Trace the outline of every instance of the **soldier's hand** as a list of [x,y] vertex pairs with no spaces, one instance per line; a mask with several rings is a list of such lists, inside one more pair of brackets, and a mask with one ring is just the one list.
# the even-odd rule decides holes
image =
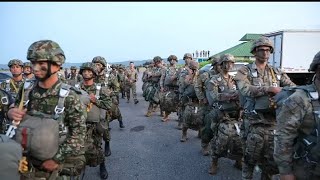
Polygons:
[[14,107],[14,108],[9,109],[8,114],[9,119],[16,121],[19,121],[20,122],[23,118],[26,113],[27,109],[20,110],[18,107]]
[[287,174],[285,175],[280,175],[280,180],[295,180],[296,179],[294,175],[292,174]]
[[268,93],[272,93],[274,95],[278,93],[282,90],[282,87],[274,87],[270,86],[267,90]]
[[90,97],[90,101],[94,103],[96,103],[96,98],[94,94],[90,94],[89,97]]
[[51,172],[57,169],[59,165],[59,164],[55,162],[56,161],[49,159],[51,160],[47,160],[42,163],[42,167],[48,171]]

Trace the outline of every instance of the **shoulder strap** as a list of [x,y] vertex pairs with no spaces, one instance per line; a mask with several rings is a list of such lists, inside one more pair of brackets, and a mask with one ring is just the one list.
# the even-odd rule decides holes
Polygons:
[[54,111],[55,111],[54,119],[57,119],[60,115],[61,114],[63,113],[65,108],[64,105],[65,98],[69,95],[70,90],[71,86],[67,84],[63,83],[62,82],[59,93],[59,98],[57,106],[56,106]]
[[4,82],[6,82],[6,91],[10,92],[10,88],[11,90],[10,85],[10,81],[11,83],[10,79],[8,79]]
[[101,85],[102,84],[98,83],[96,85],[96,91],[95,96],[98,100],[100,97],[100,95]]

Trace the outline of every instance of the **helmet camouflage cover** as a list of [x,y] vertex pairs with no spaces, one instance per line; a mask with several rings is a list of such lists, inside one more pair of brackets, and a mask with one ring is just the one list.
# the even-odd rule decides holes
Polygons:
[[32,64],[29,62],[24,62],[23,65],[25,67],[32,67]]
[[100,56],[97,56],[93,58],[92,62],[95,63],[101,63],[105,68],[107,65],[107,63],[104,57]]
[[51,40],[39,40],[41,41],[37,41],[30,45],[29,49],[28,47],[27,59],[31,61],[31,62],[42,61],[47,61],[52,62],[58,65],[62,65],[65,61],[65,56],[63,51],[59,45],[59,44]]
[[94,63],[90,62],[87,62],[83,63],[80,67],[79,74],[82,74],[83,70],[87,69],[92,71],[94,73],[92,74],[98,75],[98,71],[96,65]]
[[17,59],[13,59],[8,62],[8,67],[10,67],[15,64],[21,66],[23,66],[23,62],[21,60]]
[[177,56],[173,55],[171,55],[167,58],[169,62],[170,61],[173,60],[178,61]]
[[211,62],[211,66],[215,66],[216,64],[220,64],[220,57],[218,56],[214,56],[210,59],[212,59]]
[[77,70],[77,67],[75,66],[71,66],[70,69],[73,70]]
[[320,62],[320,50],[314,57],[312,63],[310,64],[309,71],[315,71],[317,67],[318,64],[319,66]]
[[235,59],[233,55],[229,54],[223,54],[225,55],[221,56],[220,60],[220,64],[222,64],[224,62],[230,61],[234,63],[235,63]]
[[155,56],[153,59],[153,62],[156,63],[163,61],[161,60],[163,59],[159,56]]
[[191,53],[185,53],[183,57],[183,59],[190,58],[192,59],[193,57]]
[[272,54],[274,49],[273,44],[269,38],[263,36],[253,42],[253,44],[250,52],[253,53],[255,52],[257,47],[262,46],[266,46],[270,47],[270,50],[272,51],[270,51]]

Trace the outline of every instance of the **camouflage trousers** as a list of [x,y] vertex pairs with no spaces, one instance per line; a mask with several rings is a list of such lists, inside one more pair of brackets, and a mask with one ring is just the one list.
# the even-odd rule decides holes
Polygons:
[[103,139],[105,142],[109,142],[111,139],[109,129],[109,123],[111,120],[111,115],[109,111],[107,111],[106,115],[106,119],[104,123],[106,124],[104,125],[106,128],[103,134]]
[[119,103],[118,103],[119,101],[115,99],[115,95],[112,99],[113,99],[112,102],[111,108],[109,112],[109,116],[110,116],[109,120],[110,122],[116,119],[118,119],[120,121],[122,120],[122,116],[121,112],[119,108]]
[[130,93],[131,95],[130,90],[131,90],[133,98],[135,101],[137,99],[136,90],[136,83],[132,83],[131,85],[126,85],[125,89],[126,93],[126,96],[129,101],[130,97]]
[[83,179],[84,173],[85,172],[86,160],[84,155],[79,155],[81,156],[74,157],[70,157],[65,160],[64,164],[60,165],[58,170],[56,170],[52,172],[47,172],[33,166],[29,172],[21,174],[21,176],[20,180],[71,180],[78,180]]
[[88,124],[87,122],[87,127],[86,140],[85,144],[86,150],[85,154],[86,160],[86,165],[88,165],[91,167],[95,167],[99,165],[106,160],[105,159],[105,158],[103,150],[101,146],[102,146],[102,134],[98,132],[96,127],[97,125],[97,123],[92,123]]
[[218,125],[216,134],[215,135],[211,140],[212,155],[212,159],[217,159],[221,157],[225,157],[234,160],[241,160],[242,156],[243,153],[241,140],[239,135],[237,134],[234,122],[238,122],[236,121],[232,121],[230,122],[223,122]]
[[204,121],[203,123],[204,125],[201,129],[201,145],[204,146],[208,145],[213,137],[214,135],[214,134],[211,128],[211,125],[214,119],[217,119],[217,114],[215,109],[209,109],[209,107],[207,107],[205,111]]
[[254,125],[250,125],[249,132],[247,136],[246,141],[244,147],[244,163],[242,171],[242,179],[252,179],[253,172],[255,165],[259,165],[262,171],[261,179],[272,179],[272,175],[279,173],[277,166],[273,158],[274,146],[274,131],[275,127],[272,125],[252,124]]

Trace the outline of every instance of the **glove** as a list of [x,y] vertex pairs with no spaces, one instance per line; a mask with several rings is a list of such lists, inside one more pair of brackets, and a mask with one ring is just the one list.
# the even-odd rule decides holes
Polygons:
[[19,163],[19,172],[24,173],[28,172],[28,162],[25,156],[23,156]]

